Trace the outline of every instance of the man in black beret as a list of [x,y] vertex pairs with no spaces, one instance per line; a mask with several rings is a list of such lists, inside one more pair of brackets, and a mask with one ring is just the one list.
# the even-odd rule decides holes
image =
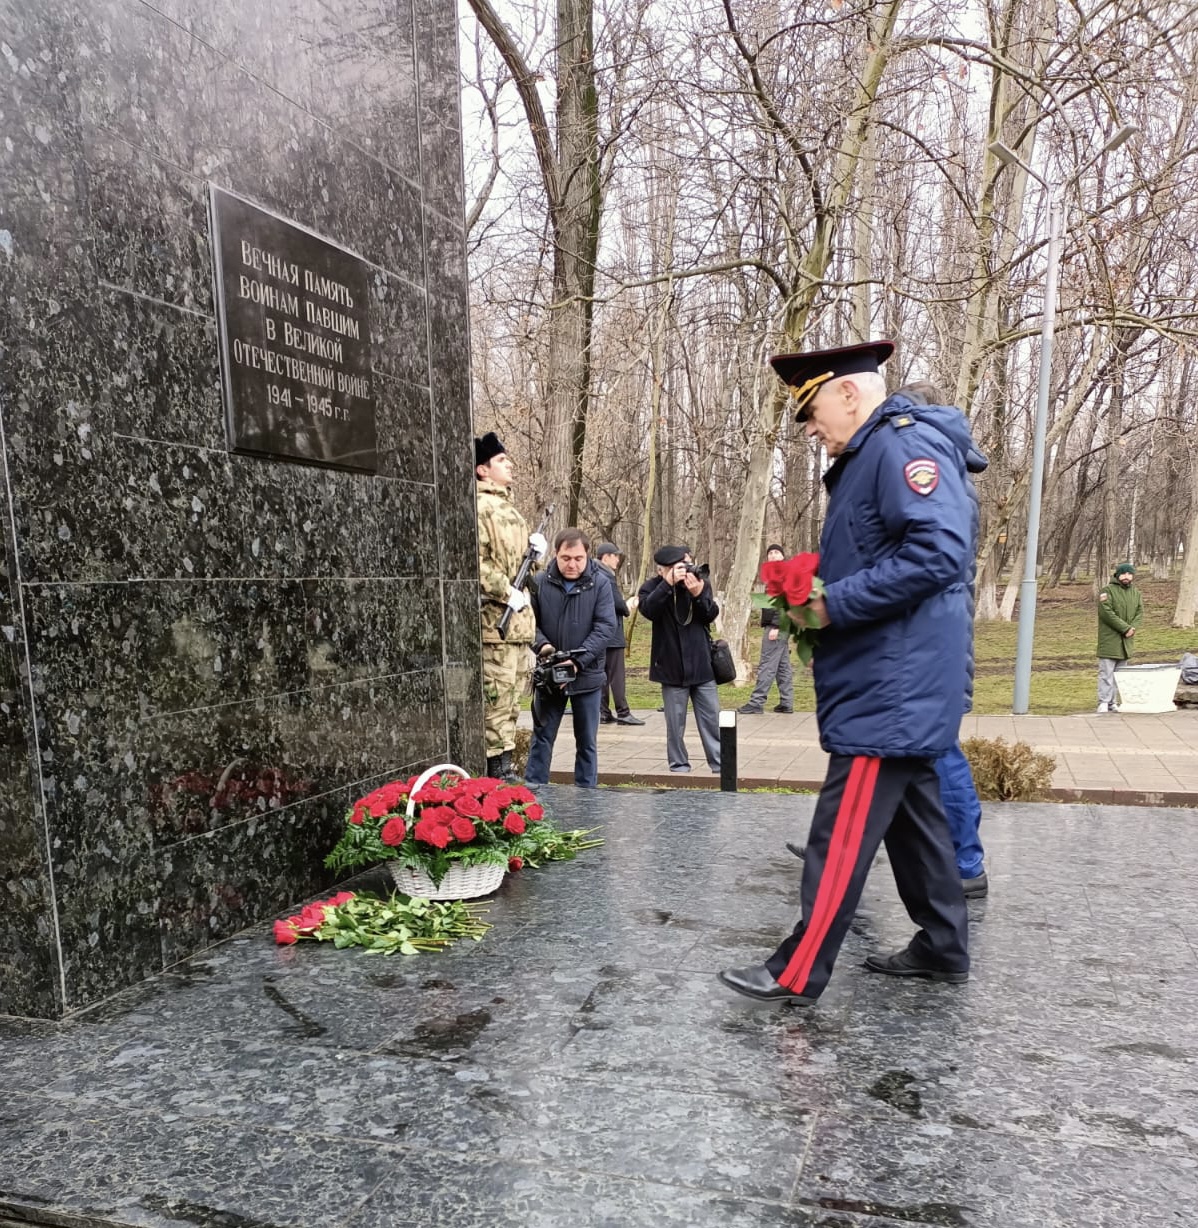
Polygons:
[[720,768],[719,699],[712,666],[709,627],[720,614],[709,579],[694,570],[689,550],[680,544],[660,547],[653,555],[658,574],[644,582],[638,593],[639,612],[652,624],[650,680],[661,684],[667,735],[667,758],[670,772],[690,773],[691,766],[684,739],[688,701],[692,705],[709,769],[718,774]]
[[[474,439],[477,488],[477,512],[481,609],[485,737],[488,777],[515,779],[512,757],[520,697],[532,665],[531,649],[536,629],[528,594],[511,585],[531,544],[543,560],[548,547],[542,534],[529,534],[527,523],[515,506],[512,495],[513,467],[505,447],[493,431]],[[506,606],[514,611],[504,639],[496,629]]]
[[827,511],[821,537],[819,574],[825,589],[809,603],[822,628],[812,661],[820,739],[830,759],[808,835],[801,892],[801,917],[793,931],[762,964],[724,970],[719,979],[735,991],[758,1000],[812,1003],[826,987],[879,845],[885,841],[898,891],[918,931],[906,948],[893,954],[866,957],[870,972],[956,983],[968,980],[967,912],[933,761],[957,743],[971,634],[968,587],[973,546],[966,460],[973,446],[965,416],[951,407],[918,405],[905,396],[888,397],[879,367],[894,351],[889,341],[774,357],[773,368],[790,387],[797,419],[828,454]]

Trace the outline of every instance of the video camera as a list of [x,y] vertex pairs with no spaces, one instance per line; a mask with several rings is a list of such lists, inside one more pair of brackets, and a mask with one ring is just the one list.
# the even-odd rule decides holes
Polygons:
[[559,650],[551,654],[539,657],[532,673],[532,684],[534,689],[556,694],[560,692],[561,687],[573,681],[577,673],[577,668],[571,658],[571,652]]

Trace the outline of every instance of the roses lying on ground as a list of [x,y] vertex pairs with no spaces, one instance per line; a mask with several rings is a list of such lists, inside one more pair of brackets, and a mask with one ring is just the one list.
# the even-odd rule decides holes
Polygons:
[[355,898],[354,893],[343,891],[325,900],[312,902],[304,906],[300,913],[283,920],[276,921],[273,928],[275,940],[280,945],[292,945],[302,935],[313,935],[324,923],[327,911]]

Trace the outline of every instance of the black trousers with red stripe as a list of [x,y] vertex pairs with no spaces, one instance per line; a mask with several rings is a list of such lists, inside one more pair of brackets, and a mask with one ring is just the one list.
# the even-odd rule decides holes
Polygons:
[[838,952],[851,923],[871,865],[880,845],[884,840],[900,897],[919,930],[910,946],[921,962],[950,971],[968,971],[967,912],[946,816],[941,803],[938,778],[931,760],[904,758],[885,759],[832,755],[808,834],[801,892],[802,914],[794,931],[765,963],[774,978],[797,993],[816,998],[827,985]]

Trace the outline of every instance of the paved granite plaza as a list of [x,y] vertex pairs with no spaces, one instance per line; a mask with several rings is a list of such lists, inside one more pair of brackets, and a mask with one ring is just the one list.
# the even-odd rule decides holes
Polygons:
[[0,1220],[68,1225],[209,1225],[215,1228],[371,1228],[375,1225],[870,1228],[917,1224],[999,1228],[1178,1228],[1198,1222],[1198,811],[1052,805],[987,807],[991,898],[971,905],[974,978],[962,987],[891,981],[862,971],[864,953],[903,945],[911,932],[884,864],[877,865],[829,991],[814,1010],[754,1006],[721,989],[714,971],[762,957],[793,918],[800,868],[782,842],[805,833],[812,797],[603,789],[591,795],[555,786],[545,796],[564,826],[603,826],[608,844],[571,862],[513,876],[492,903],[488,938],[442,955],[384,959],[309,944],[277,949],[263,925],[61,1025],[0,1019]]

